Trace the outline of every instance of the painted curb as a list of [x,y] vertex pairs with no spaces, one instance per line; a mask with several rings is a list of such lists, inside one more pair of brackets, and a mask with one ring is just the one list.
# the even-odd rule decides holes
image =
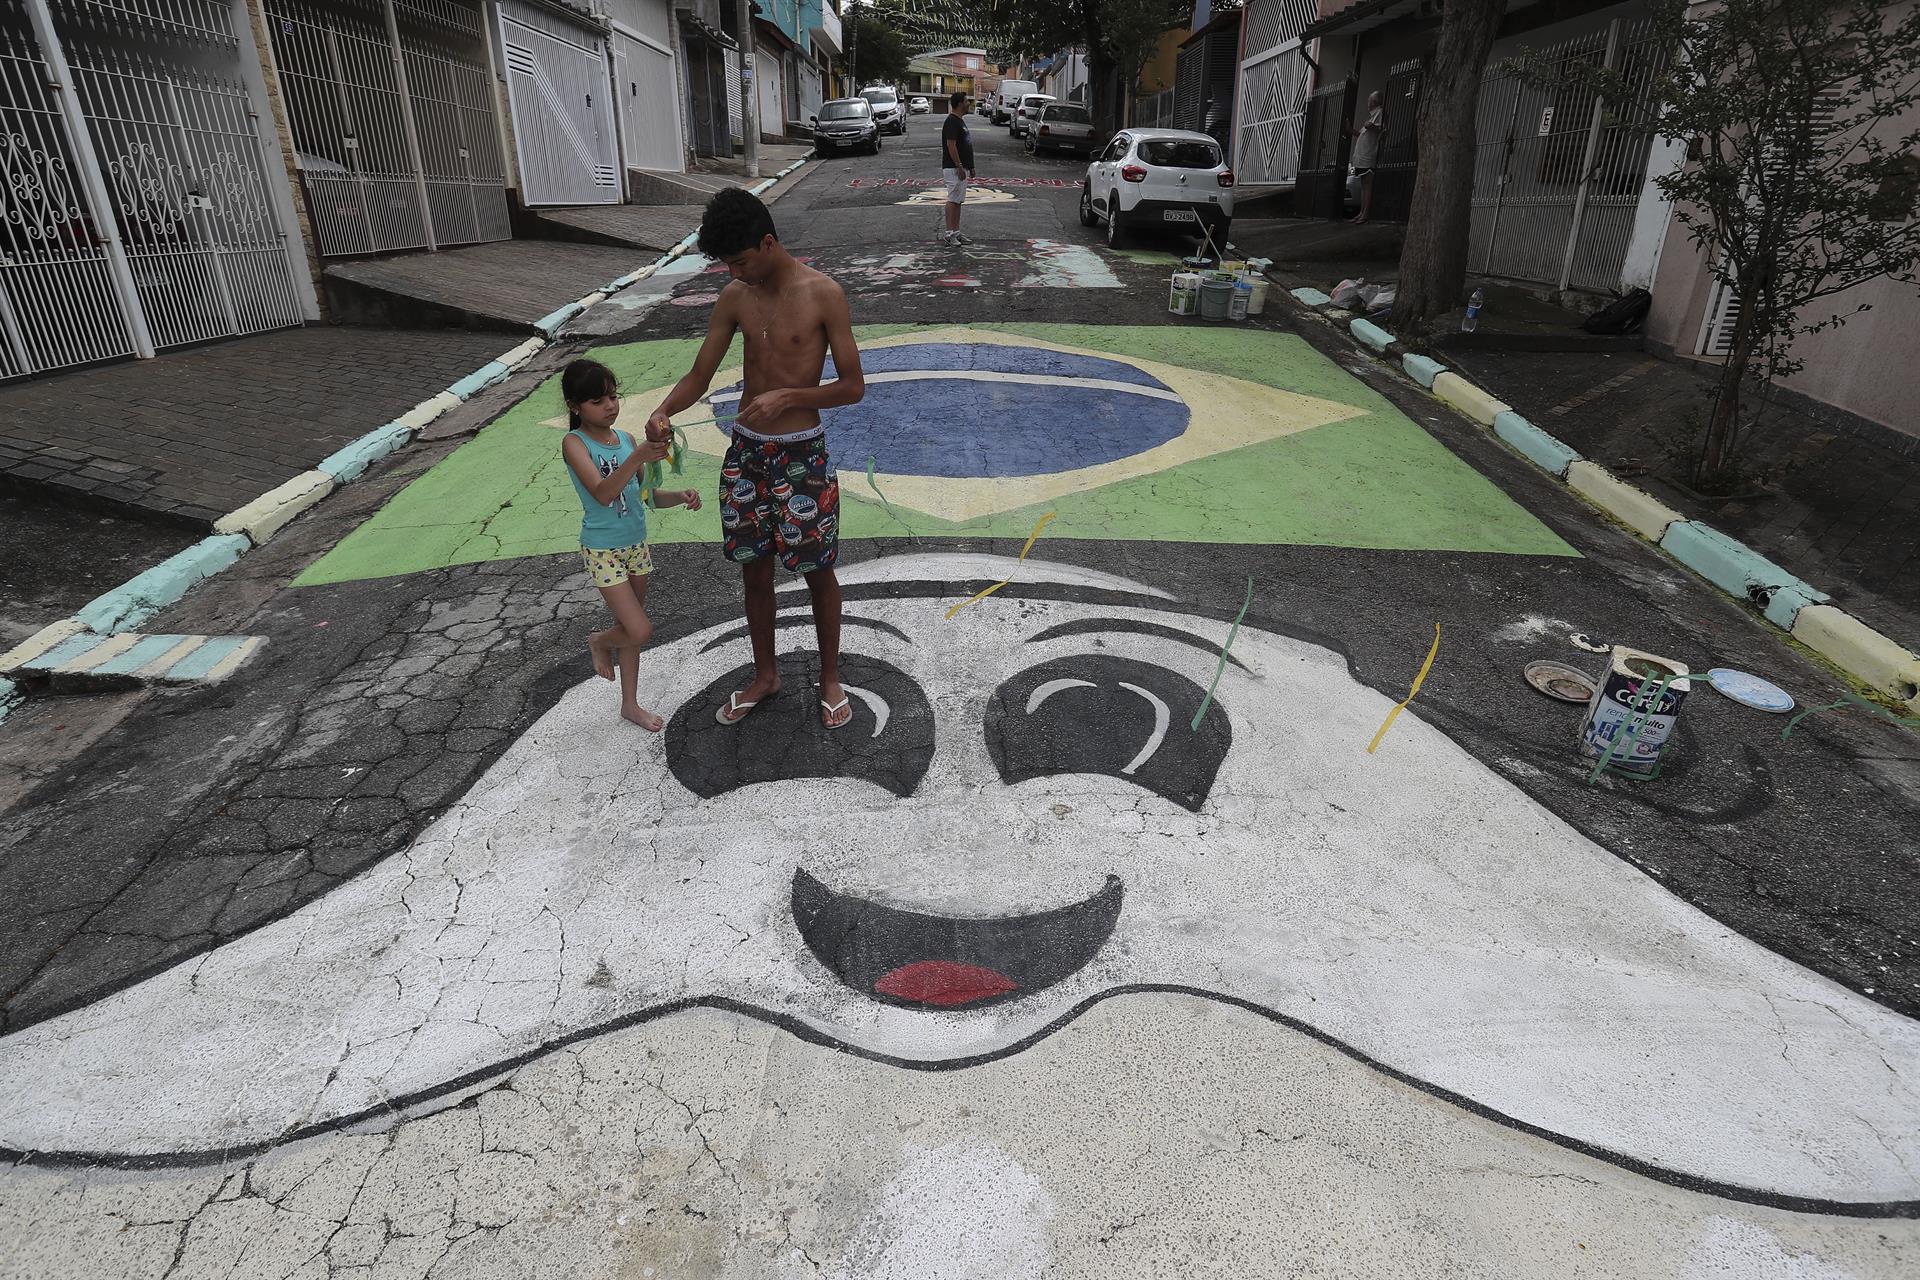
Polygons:
[[1757,604],[1766,602],[1780,587],[1794,587],[1819,602],[1828,598],[1789,572],[1713,527],[1690,519],[1673,522],[1659,543],[1663,550],[1731,596]]
[[554,337],[566,321],[577,315],[585,309],[579,302],[572,302],[535,321],[533,325],[549,338]]
[[1576,451],[1512,410],[1503,410],[1495,415],[1492,426],[1495,435],[1556,478],[1564,478],[1572,464],[1582,458]]
[[1909,709],[1920,713],[1920,657],[1835,606],[1812,603],[1799,611],[1792,632],[1794,637],[1863,682],[1904,704]]
[[544,338],[534,337],[509,350],[496,358],[496,362],[506,366],[510,369],[516,368],[539,353],[548,344]]
[[315,468],[333,477],[337,484],[347,483],[357,478],[379,459],[405,446],[411,438],[412,432],[399,422],[385,425],[352,442],[321,461]]
[[[1741,603],[1760,606],[1766,619],[1859,680],[1920,713],[1920,656],[1828,602],[1830,597],[1738,541],[1671,508],[1595,464],[1488,393],[1425,356],[1405,352],[1399,361],[1405,373],[1437,398],[1482,425],[1604,513],[1616,519]],[[1392,335],[1357,319],[1347,326],[1355,341],[1381,355],[1387,350],[1378,340]],[[1289,291],[1302,306],[1318,309],[1331,303],[1328,296],[1310,287]]]
[[1583,460],[1569,466],[1566,481],[1572,490],[1652,543],[1659,544],[1669,527],[1685,517],[1645,492],[1620,480],[1595,463]]
[[1481,425],[1491,427],[1496,416],[1511,407],[1453,372],[1445,372],[1436,376],[1430,389],[1434,396],[1465,414]]
[[[695,231],[662,256],[534,322],[541,334],[527,339],[387,423],[334,452],[314,467],[215,521],[213,535],[90,602],[81,612],[114,636],[182,597],[192,586],[235,563],[248,550],[267,541],[300,513],[317,504],[337,487],[361,476],[373,463],[405,446],[417,431],[487,387],[500,383],[546,347],[565,321],[695,249],[698,237]],[[0,655],[0,673],[13,671],[90,630],[77,616],[49,625]],[[214,679],[229,674],[259,651],[260,639],[254,636],[220,661]],[[25,694],[15,682],[0,677],[0,721],[24,700]],[[808,164],[810,157],[802,157],[752,189],[759,195]]]
[[1350,322],[1349,328],[1354,337],[1377,353],[1385,353],[1396,341],[1393,335],[1364,318],[1356,318]]
[[481,391],[509,377],[512,371],[511,367],[496,358],[448,386],[445,393],[455,396],[463,403]]
[[235,563],[250,546],[248,538],[237,534],[211,536],[187,548],[88,603],[75,613],[75,620],[89,630],[102,634],[115,634],[132,630],[158,611],[182,598],[192,586]]
[[11,649],[0,655],[0,674],[10,674],[75,636],[83,633],[86,629],[78,620],[70,617],[48,625],[25,639]]
[[297,516],[326,497],[337,485],[333,477],[319,470],[312,470],[299,475],[216,521],[214,532],[224,534],[244,533],[256,547],[268,541]]
[[1439,374],[1447,371],[1447,367],[1425,356],[1411,353],[1402,356],[1403,370],[1425,389],[1431,390],[1434,380]]

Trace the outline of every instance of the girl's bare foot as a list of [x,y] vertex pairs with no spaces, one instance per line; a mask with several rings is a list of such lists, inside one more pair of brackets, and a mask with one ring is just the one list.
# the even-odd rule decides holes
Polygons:
[[603,633],[591,633],[588,640],[590,652],[595,671],[602,679],[610,681],[615,680],[613,649],[603,643]]
[[661,732],[665,722],[658,716],[638,706],[624,706],[621,713],[623,718],[650,732]]

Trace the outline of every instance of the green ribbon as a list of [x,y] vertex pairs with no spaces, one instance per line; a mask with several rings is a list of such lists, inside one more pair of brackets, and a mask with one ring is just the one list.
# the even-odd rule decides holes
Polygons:
[[1191,730],[1196,732],[1213,698],[1241,623],[1250,607],[1254,591],[1253,577],[1248,576],[1246,595],[1241,608],[1235,618],[1226,642],[1222,649],[1214,676],[1190,725]]

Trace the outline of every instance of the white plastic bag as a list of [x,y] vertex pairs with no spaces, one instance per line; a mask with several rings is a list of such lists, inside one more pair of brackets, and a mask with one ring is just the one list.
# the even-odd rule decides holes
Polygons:
[[1353,309],[1360,303],[1362,290],[1366,287],[1363,279],[1346,279],[1336,285],[1330,296],[1331,304],[1342,309]]

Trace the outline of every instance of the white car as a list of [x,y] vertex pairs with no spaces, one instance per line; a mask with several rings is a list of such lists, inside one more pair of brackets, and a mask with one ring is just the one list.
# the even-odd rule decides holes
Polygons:
[[882,87],[871,87],[861,91],[860,95],[871,104],[876,123],[883,134],[888,132],[904,135],[906,131],[906,112],[893,89]]
[[1081,225],[1091,227],[1106,222],[1108,246],[1118,246],[1130,231],[1167,230],[1198,237],[1204,228],[1223,254],[1233,212],[1234,176],[1216,140],[1204,133],[1158,129],[1131,129],[1119,132],[1088,166],[1079,209]]
[[1024,138],[1042,108],[1058,100],[1052,95],[1029,93],[1021,96],[1009,125],[1010,135],[1016,138]]
[[908,109],[910,114],[923,114],[931,112],[931,105],[929,99],[923,96],[915,96],[909,100]]

